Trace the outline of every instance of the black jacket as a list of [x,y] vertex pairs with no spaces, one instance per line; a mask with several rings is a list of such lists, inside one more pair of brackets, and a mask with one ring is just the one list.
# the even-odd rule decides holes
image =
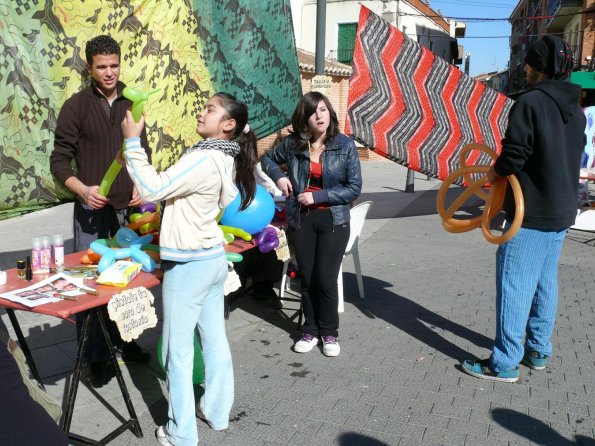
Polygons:
[[[586,119],[578,103],[581,90],[579,86],[564,81],[554,80],[546,80],[539,83],[531,90],[521,96],[511,109],[508,126],[502,146],[502,151],[494,166],[495,172],[501,176],[516,174],[523,190],[525,206],[525,212],[522,227],[555,231],[563,230],[574,224],[577,211],[577,194],[581,154],[584,149],[584,134]],[[509,185],[504,206],[507,220],[512,222],[515,212],[513,195]]]
[[[50,170],[62,184],[71,176],[75,176],[87,186],[100,185],[104,176],[122,145],[124,140],[121,125],[127,110],[133,103],[121,95],[126,85],[118,81],[118,95],[110,107],[105,97],[92,85],[77,93],[65,101],[60,111],[55,132],[54,150],[50,156]],[[108,195],[110,205],[117,209],[127,208],[132,195],[133,184],[125,168],[116,177]],[[141,142],[151,161],[151,153],[149,148],[145,128],[141,135]],[[74,159],[76,166],[76,172],[71,164]]]
[[[339,133],[328,142],[321,158],[323,167],[323,189],[313,193],[314,203],[328,203],[331,212],[334,225],[341,225],[350,221],[350,204],[360,195],[362,185],[361,168],[357,150],[352,139],[343,134]],[[294,228],[298,228],[300,224],[300,207],[296,198],[298,194],[305,190],[310,172],[310,156],[308,151],[296,151],[296,137],[292,133],[263,156],[261,162],[264,172],[276,182],[285,175],[279,165],[286,162],[288,169],[287,175],[292,183],[293,191],[287,202],[287,216],[288,224]]]

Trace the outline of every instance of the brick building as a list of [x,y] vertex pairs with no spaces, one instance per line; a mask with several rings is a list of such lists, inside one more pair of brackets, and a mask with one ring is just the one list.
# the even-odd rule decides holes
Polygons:
[[[331,77],[331,85],[328,96],[338,116],[339,124],[341,131],[344,131],[345,119],[347,111],[347,104],[349,85],[349,81],[352,71],[351,66],[339,62],[331,59],[326,59],[325,64],[324,75]],[[312,80],[315,75],[315,54],[298,48],[297,53],[298,61],[301,74],[302,91],[305,93],[311,91],[312,85]],[[283,129],[258,141],[258,148],[259,156],[272,147],[277,139],[287,134],[287,130]],[[360,153],[360,159],[376,159],[383,160],[385,159],[368,150],[361,148]]]
[[514,9],[509,19],[512,26],[510,41],[510,60],[509,75],[510,81],[509,94],[514,95],[526,89],[526,83],[524,71],[524,59],[528,49],[534,41],[546,34],[559,36],[565,39],[572,48],[575,58],[574,72],[594,71],[595,59],[595,0],[521,0]]

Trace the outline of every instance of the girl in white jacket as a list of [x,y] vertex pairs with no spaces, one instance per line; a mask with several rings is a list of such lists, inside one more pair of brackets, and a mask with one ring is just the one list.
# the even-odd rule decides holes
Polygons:
[[195,328],[198,327],[205,365],[205,392],[199,403],[204,416],[212,428],[218,430],[227,428],[234,395],[232,360],[224,323],[224,285],[227,274],[227,263],[223,246],[223,234],[216,221],[217,214],[238,195],[237,182],[241,196],[241,210],[245,209],[253,199],[255,191],[254,170],[256,137],[247,124],[248,114],[246,106],[227,93],[217,93],[207,101],[204,111],[199,114],[197,131],[204,139],[185,150],[180,159],[166,171],[158,173],[148,161],[145,151],[140,144],[140,136],[145,120],[135,123],[129,110],[122,124],[126,147],[125,157],[127,169],[143,201],[166,201],[160,232],[160,251],[164,273],[163,288],[163,357],[166,370],[169,397],[168,424],[157,429],[156,435],[160,445],[195,446],[198,442],[192,374],[193,370],[193,344]]

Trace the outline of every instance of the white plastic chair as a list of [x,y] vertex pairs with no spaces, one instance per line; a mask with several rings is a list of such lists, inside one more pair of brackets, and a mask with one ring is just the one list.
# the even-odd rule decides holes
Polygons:
[[[367,201],[354,206],[350,211],[351,218],[350,225],[350,235],[343,258],[343,262],[347,256],[352,255],[355,268],[359,294],[360,298],[365,299],[358,247],[359,239],[365,222],[366,216],[373,202]],[[342,263],[338,276],[338,291],[339,295],[338,312],[340,313],[344,312],[343,279]]]
[[[358,247],[359,238],[364,225],[366,216],[373,201],[367,201],[354,206],[350,211],[351,218],[350,225],[350,235],[343,258],[343,261],[348,255],[353,255],[359,294],[360,298],[365,299]],[[290,280],[287,276],[287,271],[289,263],[294,259],[293,254],[290,259],[284,262],[279,295],[280,299],[283,299],[285,292],[290,286]],[[339,298],[338,309],[340,313],[344,312],[343,278],[342,273],[342,264],[337,278]]]

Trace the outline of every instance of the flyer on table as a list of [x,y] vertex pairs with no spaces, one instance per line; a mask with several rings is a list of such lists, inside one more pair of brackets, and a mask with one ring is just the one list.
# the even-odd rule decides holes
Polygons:
[[85,290],[92,291],[94,290],[83,285],[76,279],[62,273],[58,273],[47,278],[30,286],[6,293],[0,294],[0,297],[29,307],[33,307],[49,303],[62,301],[61,296],[76,296],[85,294]]

